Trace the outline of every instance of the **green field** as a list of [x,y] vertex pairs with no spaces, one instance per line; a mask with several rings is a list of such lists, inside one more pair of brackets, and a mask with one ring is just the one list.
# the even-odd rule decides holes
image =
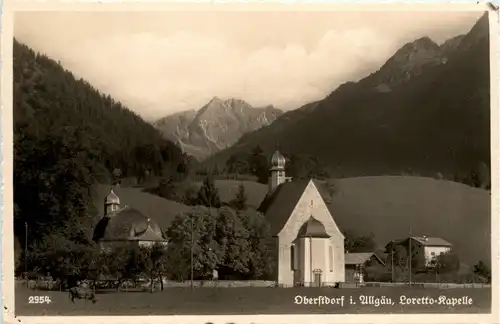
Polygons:
[[[61,315],[177,315],[246,314],[322,314],[335,313],[339,314],[362,313],[491,313],[491,289],[450,289],[446,290],[414,288],[368,288],[348,289],[314,288],[197,288],[192,291],[188,288],[169,288],[162,292],[151,293],[145,292],[113,292],[97,294],[97,303],[93,304],[82,300],[75,300],[75,304],[68,300],[68,292],[37,291],[19,287],[16,291],[16,316]],[[410,297],[427,297],[438,298],[442,295],[451,298],[469,297],[473,300],[471,305],[402,305],[398,303],[402,295]],[[338,298],[344,295],[344,304],[314,305],[295,304],[296,296]],[[384,305],[376,306],[372,304],[361,305],[360,295],[379,297],[385,296],[393,300],[395,305]],[[28,296],[50,296],[51,304],[28,304]],[[353,304],[349,303],[352,296]]]
[[[359,234],[374,234],[379,245],[383,246],[391,240],[406,237],[411,226],[413,235],[438,236],[452,243],[463,262],[471,266],[481,259],[490,265],[491,245],[491,236],[490,195],[488,191],[471,187],[458,183],[427,178],[413,177],[382,176],[378,177],[349,178],[336,180],[336,192],[333,198],[334,219],[342,231],[351,230]],[[122,204],[127,204],[137,209],[158,222],[165,230],[177,214],[189,208],[187,206],[167,200],[133,187],[131,188],[119,188],[117,192],[122,200]],[[233,198],[239,184],[245,184],[250,206],[258,206],[266,194],[268,186],[249,181],[219,180],[214,183],[219,190],[222,201],[228,201]],[[98,186],[97,191],[97,206],[102,216],[102,201],[109,191],[109,186]]]

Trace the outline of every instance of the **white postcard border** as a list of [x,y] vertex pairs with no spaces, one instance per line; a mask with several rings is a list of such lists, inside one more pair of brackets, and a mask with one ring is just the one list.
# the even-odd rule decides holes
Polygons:
[[[499,155],[500,151],[499,113],[500,103],[499,97],[500,81],[500,53],[499,42],[500,30],[498,9],[484,2],[463,2],[449,3],[368,1],[364,2],[304,1],[282,1],[278,2],[248,1],[174,1],[170,2],[150,1],[146,3],[127,1],[55,1],[10,0],[2,2],[1,23],[1,68],[0,91],[1,107],[2,197],[1,205],[2,225],[2,266],[3,318],[6,323],[81,323],[87,322],[112,324],[125,323],[177,323],[279,323],[402,323],[499,323],[499,285],[500,241],[499,237],[500,191]],[[415,314],[317,315],[235,315],[213,316],[209,315],[187,316],[80,316],[24,316],[14,317],[15,305],[14,291],[13,214],[13,159],[12,104],[13,84],[12,80],[13,20],[15,11],[54,11],[71,11],[78,10],[92,11],[167,10],[271,10],[275,11],[288,10],[324,11],[331,10],[385,11],[389,10],[404,11],[410,10],[473,11],[489,11],[490,37],[491,122],[491,154],[492,240],[492,313],[484,315],[472,314]]]

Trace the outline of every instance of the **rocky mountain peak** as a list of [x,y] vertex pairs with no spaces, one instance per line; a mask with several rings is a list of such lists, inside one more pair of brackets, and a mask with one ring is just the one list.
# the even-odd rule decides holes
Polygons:
[[391,92],[392,88],[406,82],[414,77],[422,74],[425,69],[447,63],[447,54],[459,45],[462,38],[456,37],[440,46],[430,38],[426,36],[407,43],[403,46],[375,73],[365,81],[369,82],[376,91],[383,92]]
[[187,153],[199,159],[202,159],[222,149],[224,149],[234,144],[245,134],[260,128],[271,124],[283,112],[271,106],[267,106],[263,108],[255,108],[243,100],[236,98],[231,98],[223,100],[218,97],[214,97],[205,105],[194,114],[190,113],[181,113],[182,118],[177,114],[170,115],[161,119],[155,123],[155,126],[168,138],[176,142]]

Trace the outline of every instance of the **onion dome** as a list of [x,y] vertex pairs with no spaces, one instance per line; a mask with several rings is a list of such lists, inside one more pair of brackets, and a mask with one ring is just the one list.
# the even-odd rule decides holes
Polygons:
[[100,220],[95,229],[93,239],[96,241],[133,241],[131,240],[162,242],[166,241],[166,240],[160,227],[152,220],[137,210],[127,207],[125,207],[117,212],[112,218],[105,217]]
[[112,188],[110,194],[106,197],[105,202],[105,204],[109,205],[114,204],[120,205],[120,200],[118,196],[114,193],[113,189]]
[[299,231],[298,236],[304,238],[302,237],[323,238],[327,238],[331,237],[328,235],[324,226],[320,221],[311,216],[302,226]]
[[277,150],[273,155],[271,159],[271,164],[273,168],[284,168],[285,166],[286,160],[284,156]]

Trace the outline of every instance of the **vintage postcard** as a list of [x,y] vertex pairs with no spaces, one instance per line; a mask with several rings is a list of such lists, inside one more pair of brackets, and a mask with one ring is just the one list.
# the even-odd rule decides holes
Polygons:
[[449,323],[498,323],[499,213],[499,68],[498,59],[499,13],[495,4],[436,4],[218,3],[113,4],[12,1],[3,3],[1,44],[2,164],[2,260],[3,314],[6,323],[278,323]]

